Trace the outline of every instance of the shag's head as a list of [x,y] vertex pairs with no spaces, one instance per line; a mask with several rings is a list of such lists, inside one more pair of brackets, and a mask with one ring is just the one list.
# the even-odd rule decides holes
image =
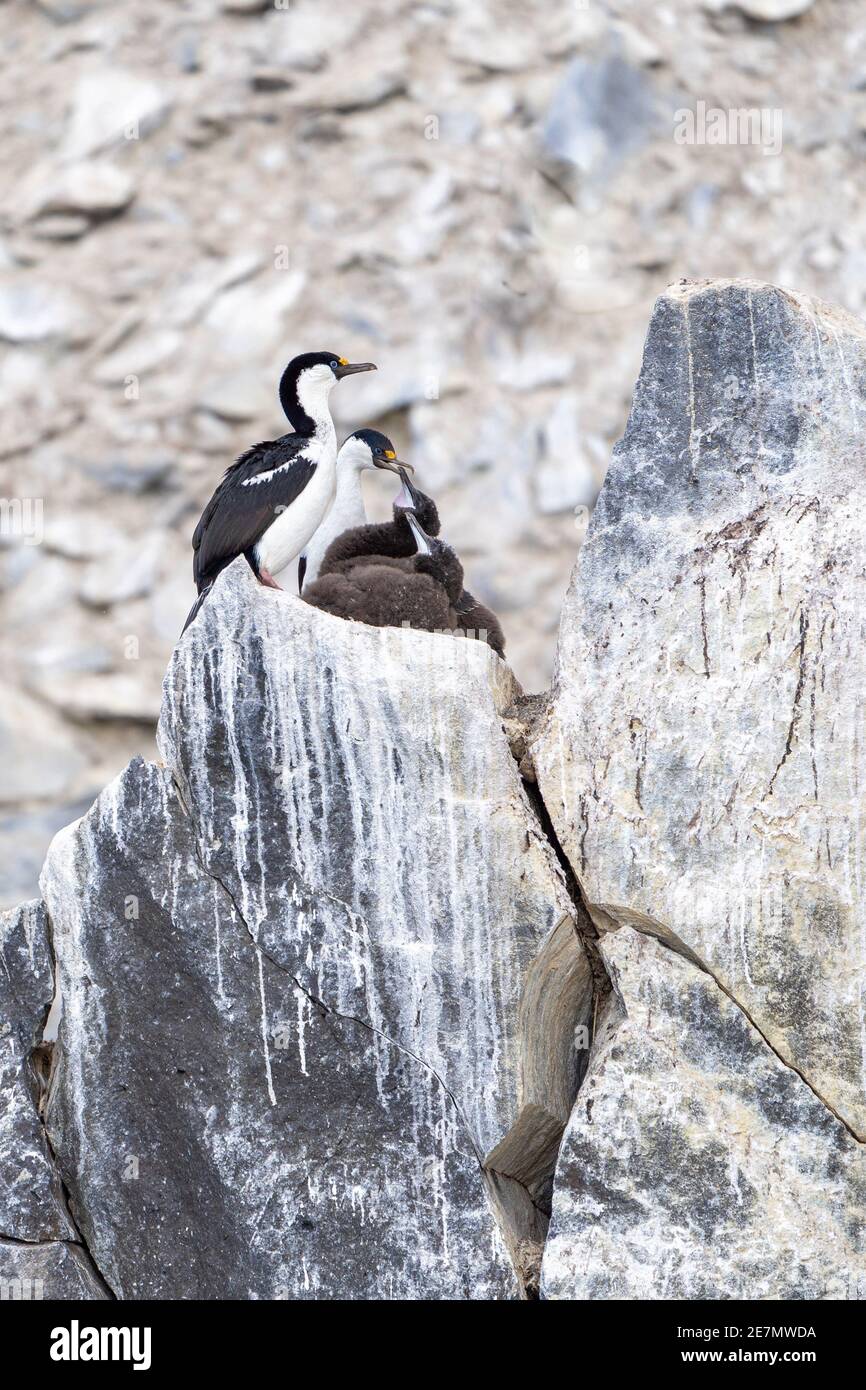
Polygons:
[[327,352],[301,354],[290,361],[281,378],[279,391],[282,408],[296,430],[312,432],[319,417],[326,408],[329,394],[334,385],[345,376],[377,369],[373,363],[351,363],[339,355]]
[[365,428],[356,431],[345,440],[338,455],[338,467],[339,471],[379,468],[401,473],[405,470],[413,471],[412,466],[398,459],[392,442],[382,433],[372,429]]

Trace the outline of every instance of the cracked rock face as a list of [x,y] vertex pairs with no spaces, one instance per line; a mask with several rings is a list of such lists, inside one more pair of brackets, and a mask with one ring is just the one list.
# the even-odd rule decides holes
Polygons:
[[45,915],[41,903],[33,902],[0,916],[0,1039],[0,1081],[3,1102],[0,1108],[0,1235],[27,1242],[74,1238],[74,1228],[63,1210],[60,1186],[42,1130],[36,1107],[37,1079],[30,1058],[38,1043],[55,989],[46,931]]
[[606,1017],[600,1022],[589,1065],[560,1153],[550,1233],[543,1261],[543,1296],[571,1299],[861,1299],[866,1297],[866,1152],[797,1074],[778,1059],[740,1010],[705,971],[650,936],[625,928],[603,936],[601,950],[615,985]]
[[96,1274],[85,1250],[78,1244],[67,1241],[53,1241],[25,1245],[0,1238],[0,1280],[5,1300],[23,1300],[80,1301],[109,1300],[110,1296]]
[[629,424],[611,466],[574,576],[563,616],[552,715],[533,749],[543,796],[597,923],[655,923],[687,944],[747,1010],[771,1045],[862,1138],[866,1133],[866,947],[866,907],[861,882],[864,851],[863,730],[866,495],[863,443],[866,420],[866,328],[839,310],[754,282],[713,282],[675,286],[655,304]]
[[532,1282],[549,1211],[550,1175],[577,1085],[576,1025],[590,1017],[591,985],[563,878],[523,790],[500,718],[516,691],[508,669],[480,643],[349,624],[257,586],[244,561],[228,570],[179,647],[167,676],[160,737],[165,767],[135,760],[82,820],[56,837],[42,878],[65,1008],[46,1118],[87,1246],[114,1293],[123,1298],[511,1298]]
[[37,901],[0,915],[0,1298],[102,1298],[106,1296],[78,1242],[78,1234],[66,1208],[60,1177],[53,1160],[37,1109],[40,1087],[32,1056],[40,1041],[55,988],[43,907]]

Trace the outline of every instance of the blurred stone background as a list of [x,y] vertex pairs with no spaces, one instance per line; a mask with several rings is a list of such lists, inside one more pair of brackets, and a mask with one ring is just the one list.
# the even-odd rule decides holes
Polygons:
[[[625,422],[651,303],[664,284],[682,276],[752,275],[861,309],[866,286],[866,8],[856,0],[686,0],[651,6],[626,0],[427,0],[323,4],[321,0],[0,0],[2,221],[0,225],[0,550],[0,903],[31,895],[47,843],[137,751],[151,755],[163,670],[192,598],[189,535],[224,466],[247,444],[283,431],[275,383],[294,352],[322,348],[379,362],[379,374],[342,384],[332,398],[343,431],[368,423],[387,430],[436,498],[473,590],[501,614],[513,667],[528,690],[549,683],[560,601],[611,449]],[[678,144],[675,112],[702,101],[719,108],[781,108],[783,152],[769,156],[759,144]],[[371,512],[385,514],[394,487],[368,477]]]

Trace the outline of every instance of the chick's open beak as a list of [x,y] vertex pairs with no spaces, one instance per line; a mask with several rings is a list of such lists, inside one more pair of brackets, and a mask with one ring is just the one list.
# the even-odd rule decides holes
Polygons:
[[374,461],[377,467],[389,470],[399,474],[404,470],[414,474],[414,467],[398,458],[393,450],[388,450],[375,454]]
[[335,374],[338,379],[357,373],[375,370],[377,369],[376,364],[370,362],[362,363],[350,363],[346,361],[341,361],[334,370]]

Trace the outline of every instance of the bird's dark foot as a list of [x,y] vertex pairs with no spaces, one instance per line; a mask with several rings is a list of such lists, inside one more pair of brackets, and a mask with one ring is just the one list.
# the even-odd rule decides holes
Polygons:
[[266,569],[260,567],[258,574],[259,580],[264,586],[281,591],[281,587]]

